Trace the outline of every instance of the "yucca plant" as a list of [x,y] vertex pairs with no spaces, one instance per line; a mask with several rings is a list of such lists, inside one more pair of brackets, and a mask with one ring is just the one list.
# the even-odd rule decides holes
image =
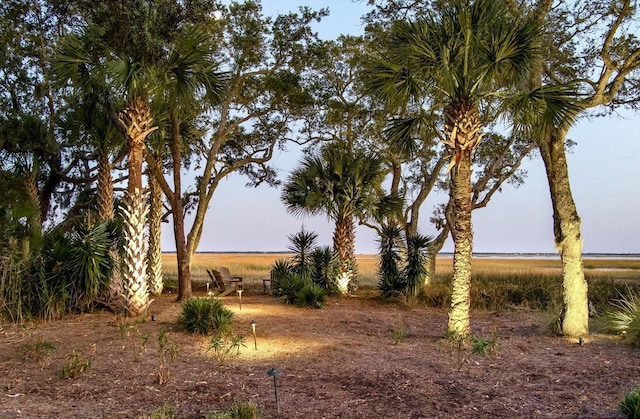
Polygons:
[[400,266],[402,259],[400,253],[401,235],[401,231],[400,227],[390,226],[383,226],[378,240],[380,252],[380,264],[378,269],[379,281],[378,287],[383,297],[388,297],[400,293],[406,286],[402,275]]
[[335,291],[336,286],[335,279],[339,273],[339,260],[337,255],[330,246],[328,246],[315,248],[311,255],[311,259],[314,267],[312,281],[330,293]]
[[293,235],[289,235],[290,244],[288,248],[294,255],[292,261],[292,268],[293,272],[298,273],[304,282],[310,282],[312,277],[314,276],[314,266],[312,258],[312,254],[316,246],[317,233],[305,231],[304,229]]
[[629,292],[613,303],[613,308],[605,313],[605,329],[610,332],[621,335],[624,341],[640,348],[640,297],[629,291]]
[[413,296],[417,296],[427,272],[425,265],[427,261],[426,258],[425,250],[432,240],[433,239],[430,237],[417,234],[407,236],[407,250],[406,265],[403,271],[404,282],[406,283],[408,293]]
[[182,312],[177,322],[188,332],[205,335],[230,331],[233,312],[223,306],[222,301],[206,297],[196,297],[188,300],[183,303]]
[[624,399],[619,403],[619,407],[621,411],[626,419],[640,419],[640,387],[636,387],[636,388],[625,394]]
[[323,288],[316,284],[304,286],[301,290],[296,293],[295,300],[295,304],[300,307],[305,307],[316,308],[321,309],[325,307],[326,303],[326,292]]

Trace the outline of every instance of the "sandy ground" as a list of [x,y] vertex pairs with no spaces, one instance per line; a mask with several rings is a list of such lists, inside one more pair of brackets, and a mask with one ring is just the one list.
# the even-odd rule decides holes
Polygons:
[[[640,385],[640,352],[603,335],[591,335],[585,345],[544,334],[544,319],[539,313],[524,311],[493,313],[473,313],[472,324],[475,336],[490,338],[496,335],[500,350],[494,355],[482,356],[443,339],[447,318],[446,311],[384,304],[371,297],[331,298],[323,311],[281,305],[273,297],[261,294],[261,286],[244,292],[241,308],[237,296],[224,297],[225,305],[235,312],[235,331],[247,334],[239,355],[220,364],[207,350],[209,338],[182,333],[175,324],[181,308],[171,293],[155,300],[145,321],[135,324],[133,319],[122,318],[109,312],[76,315],[57,321],[20,327],[5,325],[0,332],[0,418],[140,418],[169,402],[179,418],[204,418],[208,412],[224,411],[234,402],[254,402],[267,418],[470,418],[499,417],[606,418],[622,417],[617,406],[626,391]],[[168,331],[168,340],[179,348],[179,355],[169,366],[170,376],[164,385],[158,383],[160,360],[157,340],[161,327]],[[63,378],[62,370],[73,350],[82,351],[79,360],[91,359],[91,366],[75,379]],[[274,367],[281,371],[277,378],[279,413],[276,405],[273,379],[266,372]],[[48,356],[39,357],[38,344],[52,343],[55,347]],[[257,322],[255,348],[250,322]],[[393,340],[404,331],[406,335],[397,342]]]

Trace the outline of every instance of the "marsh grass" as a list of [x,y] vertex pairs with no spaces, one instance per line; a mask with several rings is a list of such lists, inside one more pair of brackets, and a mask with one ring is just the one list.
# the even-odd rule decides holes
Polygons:
[[[551,311],[562,305],[562,264],[559,258],[538,259],[530,258],[488,258],[478,257],[473,260],[472,307],[476,309],[503,310],[514,306]],[[640,259],[613,259],[597,258],[584,260],[585,275],[589,284],[589,299],[598,312],[605,311],[615,300],[620,298],[621,292],[628,286],[636,292],[640,291]],[[227,266],[233,274],[244,277],[245,288],[262,291],[262,278],[269,278],[272,264],[279,259],[292,258],[290,253],[216,253],[204,254],[195,255],[192,265],[192,273],[195,288],[198,281],[207,282],[206,269]],[[435,307],[448,307],[451,290],[452,265],[450,255],[437,258],[436,277],[420,297],[425,305]],[[358,292],[370,294],[370,290],[378,290],[378,278],[379,255],[357,255],[358,269]],[[175,254],[163,254],[163,260],[165,273],[169,283],[177,278],[177,272]]]

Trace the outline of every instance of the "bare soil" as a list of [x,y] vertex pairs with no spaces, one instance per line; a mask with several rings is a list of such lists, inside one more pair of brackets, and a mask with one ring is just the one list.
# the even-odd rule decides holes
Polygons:
[[[606,418],[622,417],[617,405],[627,391],[640,385],[640,352],[603,335],[590,335],[585,344],[544,334],[544,315],[532,311],[473,312],[472,322],[475,335],[486,338],[498,336],[499,352],[485,357],[443,339],[447,318],[446,311],[381,303],[373,297],[330,298],[325,310],[305,309],[282,305],[271,296],[262,295],[262,286],[244,291],[241,308],[237,296],[224,297],[225,305],[235,312],[235,330],[246,335],[240,354],[219,366],[208,346],[209,338],[181,332],[176,324],[181,308],[173,293],[155,299],[145,321],[138,323],[106,311],[72,316],[60,320],[20,327],[5,325],[0,332],[0,418],[137,418],[147,416],[167,402],[172,405],[178,418],[203,418],[210,412],[225,411],[233,402],[253,402],[267,418],[472,418],[497,417]],[[168,340],[179,347],[179,355],[170,366],[170,377],[164,385],[158,384],[159,357],[157,340],[161,327],[169,331]],[[82,350],[81,360],[91,357],[91,367],[74,379],[63,377],[62,369],[73,350]],[[273,378],[266,374],[273,366],[282,372],[276,377],[279,406],[277,411]],[[41,358],[38,348],[49,342],[56,347],[50,354]],[[255,348],[250,322],[257,321]]]

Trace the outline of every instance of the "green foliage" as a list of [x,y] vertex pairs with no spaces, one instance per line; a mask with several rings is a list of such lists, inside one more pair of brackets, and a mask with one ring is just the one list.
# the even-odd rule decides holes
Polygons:
[[241,334],[235,334],[230,331],[222,332],[215,333],[210,340],[207,352],[212,352],[215,360],[217,361],[218,365],[224,365],[226,360],[231,356],[238,356],[239,354],[240,348],[245,346],[244,343],[245,337]]
[[402,323],[398,326],[393,328],[391,332],[392,342],[394,346],[399,344],[400,343],[407,337],[408,333],[408,329],[406,323]]
[[640,297],[631,293],[622,296],[613,304],[613,308],[604,314],[605,322],[605,329],[610,332],[622,336],[624,341],[637,347],[640,347]]
[[272,281],[272,293],[275,297],[279,297],[281,302],[284,304],[291,304],[295,302],[297,294],[305,287],[305,281],[301,278],[299,274],[292,273],[279,279],[274,283]]
[[227,412],[219,413],[209,413],[206,417],[206,419],[258,419],[262,417],[261,413],[257,406],[253,402],[243,403],[238,403],[240,402],[232,404]]
[[403,240],[402,228],[395,226],[384,226],[381,230],[379,240],[380,253],[379,282],[378,286],[383,297],[389,297],[401,295],[417,296],[421,288],[426,272],[426,257],[424,250],[432,240],[432,238],[418,234],[406,237],[406,246],[403,250],[402,238]]
[[188,300],[183,303],[182,312],[177,322],[188,332],[206,335],[230,330],[233,313],[232,311],[224,307],[221,300],[204,297],[196,297]]
[[178,346],[169,341],[167,332],[164,328],[160,328],[158,339],[159,363],[157,375],[158,383],[161,385],[165,384],[170,378],[170,366],[177,357],[179,353]]
[[43,340],[42,337],[38,337],[34,342],[31,342],[24,345],[25,356],[29,359],[37,361],[43,368],[47,361],[47,360],[51,354],[55,349],[54,343],[50,341]]
[[109,255],[109,250],[114,243],[115,224],[103,222],[87,222],[74,223],[68,230],[56,229],[47,233],[38,245],[32,247],[29,259],[24,260],[16,253],[3,257],[0,261],[0,316],[10,321],[21,322],[33,316],[49,319],[58,318],[68,313],[91,310],[107,289],[114,263]]
[[298,274],[305,282],[309,283],[314,275],[314,266],[312,258],[312,254],[315,247],[318,235],[313,232],[308,232],[303,229],[303,230],[293,235],[288,236],[290,243],[289,250],[294,253],[291,263],[291,271]]
[[330,246],[327,246],[315,248],[311,255],[313,266],[313,282],[330,293],[335,291],[336,287],[335,280],[339,273],[339,260],[337,255]]
[[494,355],[498,354],[500,350],[500,346],[498,342],[498,336],[494,334],[490,337],[482,337],[474,336],[472,339],[472,348],[473,352],[483,356]]
[[383,297],[388,297],[400,294],[406,288],[406,284],[402,275],[400,266],[402,259],[400,252],[401,242],[401,227],[383,226],[381,232],[379,239],[380,258],[379,275],[379,282],[378,287]]
[[296,293],[294,301],[297,306],[302,307],[307,307],[321,309],[325,307],[326,303],[326,299],[327,293],[323,288],[316,284],[312,284],[310,285],[306,285],[300,290]]
[[151,415],[147,416],[143,416],[139,419],[171,419],[175,418],[175,410],[171,403],[167,401],[163,406],[153,411]]
[[[62,369],[63,377],[66,378],[76,379],[83,373],[87,371],[91,366],[91,357],[85,357],[82,352],[82,351],[78,349],[74,349],[73,351],[65,356],[65,362]],[[92,354],[95,350],[95,348],[92,348]]]
[[622,413],[626,419],[640,419],[640,387],[636,387],[636,388],[632,390],[625,394],[624,398],[620,401],[619,406]]

